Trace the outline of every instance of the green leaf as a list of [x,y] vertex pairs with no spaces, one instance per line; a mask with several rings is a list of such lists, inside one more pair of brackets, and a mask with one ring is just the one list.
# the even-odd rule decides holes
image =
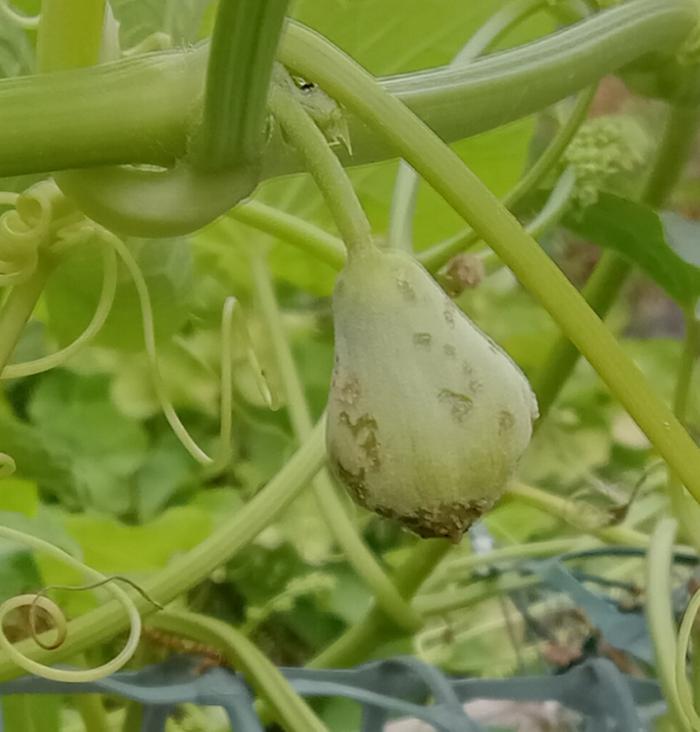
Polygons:
[[194,463],[172,432],[168,431],[160,434],[156,442],[151,448],[145,461],[134,476],[136,513],[140,522],[151,520],[159,514],[173,497],[188,487],[193,487],[195,472]]
[[[373,74],[384,75],[427,68],[448,63],[481,25],[503,5],[503,0],[484,0],[457,5],[451,0],[434,0],[408,3],[404,0],[384,0],[380,3],[367,0],[297,0],[292,6],[292,15],[324,35],[352,56]],[[543,13],[524,23],[508,36],[508,44],[513,45],[534,37],[551,27],[551,20]]]
[[598,202],[580,212],[568,215],[565,220],[566,226],[577,234],[604,248],[615,250],[636,264],[674,299],[681,305],[688,306],[694,303],[700,293],[700,259],[694,251],[693,245],[697,240],[697,226],[672,214],[664,215],[663,219],[651,208],[608,193],[601,193]]
[[28,516],[35,516],[40,506],[37,485],[33,482],[12,477],[0,481],[0,511],[6,511],[19,513]]
[[6,544],[3,540],[0,544],[0,602],[15,596],[37,588],[40,583],[40,575],[30,552],[25,549],[20,549],[15,545]]
[[146,572],[162,567],[175,555],[194,547],[208,535],[212,526],[212,518],[202,510],[184,506],[169,509],[151,522],[141,525],[127,525],[111,518],[94,515],[66,515],[64,522],[65,527],[82,548],[85,562],[99,571],[106,573]]
[[126,513],[131,507],[131,496],[128,480],[144,461],[147,447],[147,437],[142,426],[120,414],[110,400],[108,380],[101,376],[80,376],[64,371],[55,371],[44,377],[32,397],[29,407],[29,412],[45,443],[64,453],[71,455],[76,494],[81,505],[116,514]]
[[676,213],[670,211],[661,213],[660,217],[662,222],[668,243],[673,250],[683,261],[696,268],[700,267],[700,249],[699,245],[700,225],[698,221],[688,219]]
[[[70,495],[73,490],[72,462],[70,456],[62,449],[46,443],[40,430],[22,421],[10,412],[0,411],[0,449],[13,457],[17,467],[17,475],[32,480],[52,493],[59,495]],[[6,479],[0,481],[0,492],[11,486],[11,482]]]
[[[187,317],[189,297],[192,285],[192,262],[189,239],[174,239],[132,240],[126,242],[140,267],[148,287],[154,315],[156,337],[160,341],[166,340],[180,328]],[[50,279],[45,292],[50,330],[61,344],[69,343],[81,333],[92,318],[101,288],[102,258],[95,242],[90,242],[77,248],[59,267]],[[103,328],[93,343],[130,351],[142,351],[144,347],[141,312],[136,290],[126,269],[120,265],[119,278],[113,308]]]

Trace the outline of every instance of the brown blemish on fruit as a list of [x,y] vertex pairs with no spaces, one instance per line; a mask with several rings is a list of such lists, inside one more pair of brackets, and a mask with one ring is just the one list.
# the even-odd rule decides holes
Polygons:
[[432,337],[430,333],[424,332],[420,332],[418,333],[414,333],[412,338],[414,345],[428,350],[431,346],[432,341]]
[[465,361],[462,367],[464,375],[469,379],[468,386],[469,391],[474,395],[478,394],[483,387],[482,383],[475,375],[474,370],[469,363]]
[[349,406],[353,406],[359,398],[361,393],[359,381],[356,377],[350,377],[341,384],[340,380],[334,380],[334,388],[338,401]]
[[446,323],[450,328],[454,328],[455,324],[455,310],[454,306],[450,300],[446,300],[445,307],[443,313],[444,319]]
[[410,512],[404,512],[384,506],[373,506],[372,510],[385,517],[398,521],[411,531],[424,538],[446,538],[457,544],[471,525],[493,506],[496,501],[489,498],[480,498],[472,501],[443,503],[433,508],[420,508]]
[[366,472],[364,468],[360,468],[358,472],[354,473],[343,466],[335,457],[332,461],[332,466],[338,478],[348,490],[353,498],[361,505],[366,506],[366,503],[368,494],[365,480],[366,478]]
[[443,351],[446,356],[452,358],[456,356],[456,349],[453,345],[449,344],[445,344],[443,347]]
[[406,301],[411,302],[415,302],[416,298],[415,292],[411,284],[405,279],[400,278],[396,280],[397,287],[399,291],[403,296]]
[[462,423],[467,418],[473,407],[473,401],[471,397],[465,394],[458,393],[448,389],[441,389],[438,395],[438,400],[449,405],[451,416],[458,422]]
[[[362,415],[354,423],[347,412],[341,412],[339,415],[340,422],[349,428],[356,443],[363,453],[368,462],[368,466],[374,469],[378,469],[381,464],[381,460],[379,450],[380,444],[377,435],[378,426],[377,422],[374,418],[367,414]],[[364,467],[363,470],[362,468],[364,478]]]
[[498,417],[498,430],[499,436],[502,436],[508,432],[512,429],[515,423],[515,417],[510,411],[506,410],[500,410]]

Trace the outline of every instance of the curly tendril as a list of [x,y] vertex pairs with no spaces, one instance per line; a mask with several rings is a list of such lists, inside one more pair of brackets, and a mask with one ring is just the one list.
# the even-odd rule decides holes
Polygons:
[[[25,362],[7,365],[0,374],[0,380],[5,380],[24,377],[37,374],[63,365],[85,345],[97,335],[106,321],[112,308],[116,292],[118,274],[117,267],[117,258],[114,249],[108,246],[102,246],[103,274],[101,292],[94,313],[90,321],[81,334],[65,347],[51,354]],[[94,235],[94,230],[87,227],[83,234]],[[77,239],[72,239],[71,245],[78,244]]]
[[221,322],[220,414],[219,446],[216,456],[210,456],[198,445],[180,419],[167,393],[160,371],[156,344],[153,311],[146,281],[134,257],[121,239],[106,229],[99,227],[98,233],[114,250],[123,262],[135,286],[141,310],[145,349],[156,397],[163,412],[172,430],[187,452],[199,463],[212,469],[219,469],[228,464],[231,454],[233,387],[232,376],[234,329],[238,329],[246,344],[246,357],[256,376],[257,385],[262,397],[272,409],[274,403],[271,392],[250,342],[246,327],[234,297],[228,297],[224,303]]
[[[40,373],[63,364],[94,337],[103,326],[113,306],[117,283],[117,257],[122,260],[135,285],[141,310],[146,354],[157,399],[166,418],[177,437],[191,456],[201,464],[219,470],[230,461],[232,428],[234,332],[243,345],[246,357],[255,375],[258,390],[269,407],[274,408],[274,400],[257,358],[236,299],[230,296],[224,303],[221,320],[220,413],[219,447],[216,455],[210,457],[193,439],[179,418],[163,384],[158,361],[152,305],[146,282],[134,257],[121,239],[99,225],[89,222],[71,206],[53,182],[43,181],[22,194],[0,192],[0,204],[14,207],[0,215],[0,285],[17,285],[32,275],[38,265],[40,249],[57,256],[92,238],[102,245],[103,275],[101,292],[92,318],[84,330],[73,342],[54,353],[30,361],[7,365],[0,373],[0,381]],[[14,462],[10,456],[0,453],[0,477],[9,476],[14,470]]]
[[[0,605],[0,646],[17,665],[29,673],[51,680],[77,683],[94,681],[109,676],[123,667],[132,657],[139,643],[141,632],[141,619],[135,603],[125,591],[113,582],[114,578],[106,576],[84,564],[63,550],[39,538],[5,527],[0,527],[0,537],[29,547],[37,551],[43,551],[81,572],[93,581],[92,585],[72,589],[94,589],[103,585],[123,607],[130,620],[129,635],[126,644],[118,655],[104,664],[95,668],[76,670],[58,669],[35,661],[20,653],[6,635],[4,629],[4,620],[10,612],[23,608],[29,609],[29,620],[33,638],[42,649],[49,650],[56,649],[64,642],[67,635],[67,621],[61,609],[41,592],[34,594],[24,594],[11,598]],[[53,634],[48,641],[37,632],[37,615],[39,610],[45,611],[52,623],[54,629],[48,632]]]
[[0,215],[0,286],[18,285],[24,282],[36,271],[40,251],[51,253],[64,250],[73,243],[75,239],[62,233],[62,229],[71,225],[82,216],[66,199],[56,185],[51,181],[46,180],[37,184],[20,194],[9,192],[0,192],[0,205],[13,207]]
[[40,15],[28,16],[23,14],[14,9],[8,0],[0,0],[0,16],[4,16],[8,20],[21,28],[31,30],[35,30],[39,27]]

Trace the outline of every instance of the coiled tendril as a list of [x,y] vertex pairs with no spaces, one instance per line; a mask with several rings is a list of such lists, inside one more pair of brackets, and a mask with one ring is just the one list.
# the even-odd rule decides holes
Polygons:
[[[179,418],[163,384],[159,368],[152,306],[146,281],[134,257],[120,238],[86,218],[65,198],[53,181],[46,180],[20,194],[0,192],[0,205],[13,206],[0,216],[0,286],[15,286],[24,282],[34,274],[42,260],[52,265],[71,248],[92,241],[101,248],[103,260],[102,287],[93,316],[81,334],[67,346],[49,355],[21,363],[6,365],[0,373],[0,379],[11,379],[40,373],[63,364],[100,331],[113,307],[117,283],[117,263],[120,258],[135,285],[141,310],[146,354],[157,399],[174,433],[192,457],[210,468],[221,469],[229,462],[231,451],[234,334],[243,340],[247,359],[255,374],[259,391],[269,406],[273,407],[273,398],[257,359],[236,299],[230,296],[224,301],[221,321],[220,412],[219,448],[214,456],[208,455],[193,439]],[[0,604],[0,645],[19,667],[35,675],[54,680],[76,682],[92,681],[113,674],[131,658],[140,638],[141,624],[138,609],[125,591],[114,584],[114,580],[124,581],[140,592],[139,588],[126,578],[105,576],[82,563],[61,549],[35,537],[0,526],[0,537],[49,553],[85,574],[92,582],[85,586],[47,588],[37,593],[17,595]],[[130,633],[126,644],[118,655],[99,667],[81,671],[56,669],[34,661],[20,653],[4,633],[3,622],[9,613],[18,609],[27,609],[31,635],[40,647],[47,651],[57,648],[65,641],[67,622],[61,608],[44,594],[50,589],[89,590],[108,584],[109,591],[123,606],[130,618]],[[0,479],[12,475],[16,464],[11,456],[0,452]],[[39,611],[46,613],[51,623],[53,636],[47,640],[37,629]]]
[[[256,377],[258,389],[269,407],[274,407],[274,400],[255,353],[241,312],[234,297],[227,298],[223,306],[221,322],[220,405],[219,451],[215,456],[208,455],[193,439],[179,418],[163,384],[158,361],[153,312],[147,284],[138,264],[126,245],[119,237],[77,213],[53,182],[44,181],[23,194],[0,193],[0,204],[10,204],[16,207],[0,215],[0,285],[19,284],[32,275],[38,264],[40,249],[54,257],[63,254],[71,247],[93,240],[101,246],[103,261],[103,275],[101,291],[92,319],[80,335],[68,345],[52,354],[21,363],[7,365],[0,374],[0,379],[12,379],[40,373],[62,365],[94,337],[103,326],[113,306],[117,283],[117,258],[121,259],[135,285],[140,305],[146,354],[157,399],[173,431],[190,455],[202,465],[219,468],[226,466],[230,457],[233,393],[232,371],[234,342],[234,331],[245,344],[246,357]],[[11,457],[0,453],[0,477],[11,474],[15,468]]]
[[0,0],[0,15],[21,28],[31,30],[35,30],[39,27],[40,15],[28,16],[23,14],[14,9],[8,0]]
[[[0,537],[47,553],[81,572],[93,581],[93,585],[73,589],[91,589],[103,585],[123,607],[130,620],[129,636],[125,645],[119,654],[104,664],[95,668],[76,670],[57,669],[35,661],[22,654],[7,637],[4,630],[4,620],[11,611],[28,607],[30,628],[34,639],[44,650],[56,649],[66,640],[67,622],[64,614],[58,606],[41,592],[34,594],[22,594],[9,599],[0,605],[0,647],[12,658],[15,663],[29,673],[48,679],[67,682],[82,682],[93,681],[108,676],[122,668],[131,658],[139,642],[141,631],[141,619],[136,605],[126,592],[107,577],[79,561],[63,550],[39,538],[5,527],[0,527]],[[53,637],[49,642],[38,634],[36,622],[39,608],[47,614],[53,625]]]

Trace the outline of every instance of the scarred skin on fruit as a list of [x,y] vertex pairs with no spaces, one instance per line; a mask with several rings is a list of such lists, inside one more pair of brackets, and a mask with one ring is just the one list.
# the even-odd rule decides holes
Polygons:
[[332,472],[360,505],[397,521],[422,537],[446,537],[458,542],[467,528],[500,498],[529,442],[538,407],[526,378],[512,360],[456,307],[418,262],[403,252],[375,250],[352,256],[337,282],[333,302],[335,330],[335,364],[328,405],[327,446]]

